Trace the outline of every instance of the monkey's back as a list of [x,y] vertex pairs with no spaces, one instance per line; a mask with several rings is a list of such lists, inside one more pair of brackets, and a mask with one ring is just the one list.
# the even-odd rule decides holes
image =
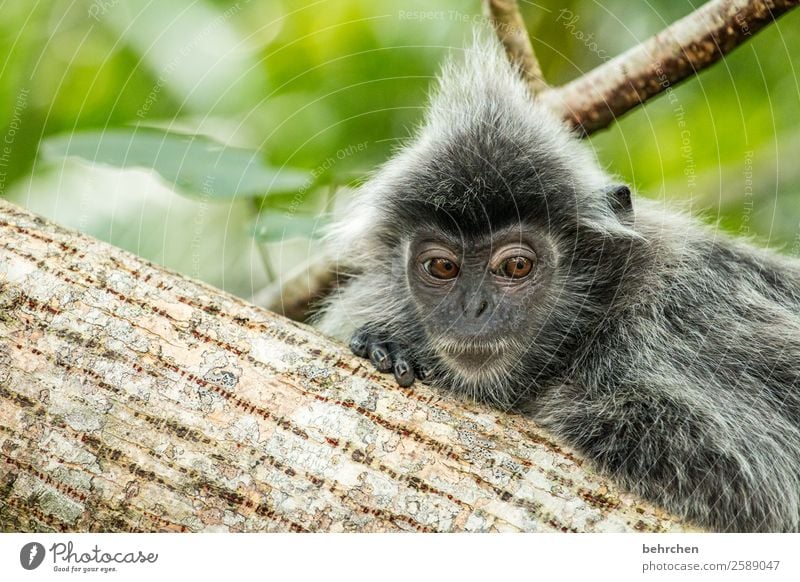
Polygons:
[[645,238],[636,259],[638,276],[628,287],[623,280],[615,301],[562,382],[545,391],[532,406],[534,416],[633,489],[680,514],[720,530],[759,531],[797,531],[800,524],[800,262],[728,238],[682,215],[666,213],[644,202],[637,211],[636,228]]

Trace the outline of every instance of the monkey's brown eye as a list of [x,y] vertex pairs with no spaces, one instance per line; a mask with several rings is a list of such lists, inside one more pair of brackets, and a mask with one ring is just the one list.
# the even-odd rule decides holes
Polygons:
[[434,277],[438,279],[448,280],[454,278],[458,275],[459,269],[457,265],[451,260],[444,258],[436,258],[426,261],[424,264],[425,269]]
[[496,270],[496,274],[511,279],[519,279],[528,276],[531,272],[533,267],[533,263],[529,258],[522,256],[517,256],[505,259]]

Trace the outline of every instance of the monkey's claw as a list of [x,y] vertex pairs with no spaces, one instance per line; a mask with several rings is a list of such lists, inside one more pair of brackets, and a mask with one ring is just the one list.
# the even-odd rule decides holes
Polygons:
[[398,359],[394,362],[393,371],[394,375],[399,385],[404,387],[409,386],[414,382],[415,376],[414,370],[405,359]]
[[388,351],[388,347],[384,344],[376,343],[369,348],[369,358],[377,370],[381,372],[388,372],[392,367],[392,359]]
[[350,344],[351,351],[357,356],[369,359],[378,371],[386,373],[391,371],[399,385],[403,387],[411,386],[416,378],[423,382],[427,382],[432,378],[431,368],[416,362],[409,352],[396,342],[389,341],[377,334],[363,329],[356,332],[351,339]]

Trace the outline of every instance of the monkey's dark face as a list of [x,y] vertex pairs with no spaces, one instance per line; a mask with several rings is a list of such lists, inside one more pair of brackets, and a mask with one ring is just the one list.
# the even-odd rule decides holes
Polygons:
[[408,247],[406,271],[411,293],[431,348],[447,367],[474,375],[495,375],[506,366],[513,367],[529,342],[535,340],[531,335],[537,327],[531,320],[546,288],[553,269],[554,256],[553,245],[531,225],[515,224],[477,238],[471,235],[450,235],[440,228],[421,228],[413,236]]

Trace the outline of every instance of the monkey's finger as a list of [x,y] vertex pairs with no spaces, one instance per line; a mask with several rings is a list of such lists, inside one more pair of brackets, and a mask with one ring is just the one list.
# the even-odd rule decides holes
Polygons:
[[418,366],[416,370],[416,376],[421,382],[425,384],[429,384],[433,377],[433,369],[429,366],[423,364]]
[[400,354],[401,355],[395,355],[393,369],[394,375],[397,382],[401,387],[407,387],[413,384],[415,377],[415,371],[404,355]]
[[368,349],[369,339],[369,335],[365,332],[360,330],[355,332],[350,341],[349,347],[354,354],[359,357],[366,358]]
[[369,357],[376,369],[381,372],[388,372],[392,367],[392,361],[387,346],[382,343],[373,343],[368,347]]

